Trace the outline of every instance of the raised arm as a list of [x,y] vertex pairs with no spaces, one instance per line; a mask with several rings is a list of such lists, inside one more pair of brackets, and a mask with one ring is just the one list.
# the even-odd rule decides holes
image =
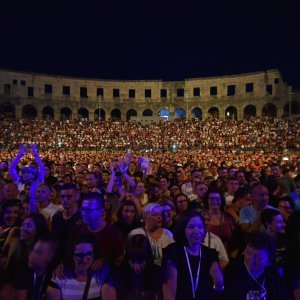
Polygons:
[[21,179],[17,171],[17,168],[18,164],[23,156],[27,153],[27,149],[26,145],[22,144],[19,145],[18,153],[14,160],[12,162],[10,166],[9,171],[11,175],[13,181],[19,183]]
[[44,167],[41,159],[38,153],[37,145],[36,144],[32,144],[31,147],[31,151],[35,159],[38,166],[39,171],[38,172],[38,177],[37,179],[39,183],[43,183],[44,181]]

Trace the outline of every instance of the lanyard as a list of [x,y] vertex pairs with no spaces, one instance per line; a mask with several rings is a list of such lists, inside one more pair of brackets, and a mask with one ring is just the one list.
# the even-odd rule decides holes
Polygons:
[[37,283],[37,276],[35,272],[34,273],[34,288],[33,293],[34,295],[36,290],[37,292],[37,298],[35,299],[39,299],[40,295],[41,294],[44,282],[45,281],[46,273],[43,275],[40,285],[39,289],[38,290]]
[[185,254],[188,267],[190,275],[191,283],[192,287],[193,299],[195,299],[195,296],[199,281],[200,268],[201,262],[201,248],[200,246],[199,255],[199,262],[197,272],[196,279],[194,283],[194,278],[192,272],[188,255],[186,248],[185,246],[184,248]]
[[253,275],[245,263],[244,264],[245,266],[247,271],[251,277],[257,284],[258,285],[259,285],[263,292],[264,293],[260,296],[264,298],[261,299],[266,299],[265,297],[266,295],[266,291],[267,293],[265,286],[264,288],[265,281],[265,277],[262,284],[258,282],[258,281]]

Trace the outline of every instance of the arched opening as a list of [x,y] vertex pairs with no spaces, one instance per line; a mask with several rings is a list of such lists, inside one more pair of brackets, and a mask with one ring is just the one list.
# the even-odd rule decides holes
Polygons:
[[111,111],[111,117],[112,121],[116,121],[121,120],[121,111],[119,109],[115,109]]
[[78,117],[79,121],[81,119],[87,119],[88,121],[89,117],[89,113],[88,109],[84,108],[80,108],[78,111]]
[[[296,115],[300,114],[300,102],[296,100],[292,100],[291,103],[291,115]],[[290,114],[290,103],[287,103],[284,107],[284,116],[289,116]]]
[[10,103],[7,102],[0,105],[0,117],[3,118],[13,118],[17,117],[15,115],[15,107]]
[[150,116],[148,117],[153,116],[153,111],[151,109],[147,109],[143,111],[142,115],[145,116]]
[[29,105],[25,105],[22,109],[22,118],[27,119],[35,119],[37,116],[37,112],[36,108],[32,105],[28,104]]
[[175,114],[174,115],[175,119],[182,119],[186,118],[186,111],[184,109],[180,108],[179,108],[175,110]]
[[225,117],[226,119],[237,120],[237,111],[236,107],[232,106],[229,106],[225,111]]
[[54,109],[52,107],[48,106],[47,106],[43,108],[42,113],[42,118],[45,120],[54,120]]
[[61,109],[60,114],[60,120],[63,121],[67,120],[71,120],[72,114],[72,112],[70,108],[66,107],[65,107]]
[[274,104],[270,103],[268,103],[264,105],[262,111],[262,116],[267,117],[276,117],[277,115],[277,108]]
[[170,114],[168,110],[166,109],[161,109],[159,112],[159,116],[165,119],[165,120],[169,120],[170,118]]
[[242,116],[246,119],[250,119],[249,118],[257,116],[256,115],[256,107],[253,105],[247,105],[244,109],[244,116]]
[[131,117],[136,116],[137,116],[137,111],[133,109],[129,109],[126,114],[126,121],[130,121]]
[[[96,109],[94,113],[94,120],[98,120],[105,121],[106,117],[106,112],[102,109],[98,110],[100,109]],[[100,111],[100,115],[99,113]]]
[[219,118],[219,109],[216,107],[211,107],[208,111],[209,118]]
[[197,107],[193,109],[192,112],[192,117],[197,119],[201,119],[202,121],[202,109]]

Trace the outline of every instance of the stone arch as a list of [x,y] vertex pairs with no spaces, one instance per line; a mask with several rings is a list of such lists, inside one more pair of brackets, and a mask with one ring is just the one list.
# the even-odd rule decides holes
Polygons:
[[177,108],[175,111],[174,117],[176,118],[174,119],[182,119],[186,118],[186,110],[182,108]]
[[117,109],[113,109],[111,112],[111,119],[114,121],[121,120],[121,112],[120,110],[116,108]]
[[153,111],[150,109],[145,109],[142,114],[144,116],[153,116]]
[[88,109],[84,108],[80,108],[78,111],[78,117],[79,121],[81,119],[87,119],[88,121],[89,117],[89,113]]
[[42,113],[42,118],[45,120],[54,120],[54,109],[52,107],[48,106],[47,106],[43,108]]
[[[106,117],[106,112],[102,109],[99,110],[99,108],[95,110],[94,113],[94,120],[98,120],[99,122],[99,118],[101,121],[105,121]],[[100,116],[99,114],[100,111]]]
[[[297,100],[292,100],[291,103],[291,113],[292,115],[296,115],[300,114],[300,102]],[[284,109],[284,116],[289,116],[290,110],[290,104],[289,102],[285,104]]]
[[256,116],[256,107],[253,105],[248,105],[244,108],[243,112],[243,116],[245,119],[249,119],[248,118]]
[[160,109],[159,112],[159,116],[165,119],[165,120],[169,120],[170,118],[170,114],[168,109],[162,108],[164,109]]
[[275,117],[277,116],[277,107],[272,103],[267,103],[263,106],[262,111],[262,116]]
[[192,109],[192,117],[197,119],[201,119],[202,121],[202,115],[203,113],[201,108],[197,107],[196,107]]
[[238,112],[237,113],[237,108],[233,106],[230,106],[226,108],[225,113],[225,118],[228,119],[237,120]]
[[212,107],[208,109],[208,112],[209,118],[219,118],[219,109],[216,107]]
[[16,110],[14,105],[8,102],[7,102],[0,104],[0,117],[7,118],[15,118],[16,116]]
[[130,118],[133,116],[137,116],[137,111],[133,109],[129,109],[126,114],[126,121],[130,121]]
[[37,116],[37,112],[36,108],[32,105],[30,104],[26,104],[28,105],[23,106],[22,111],[22,118],[27,119],[35,119]]
[[60,120],[64,121],[67,120],[71,120],[72,116],[72,111],[71,109],[67,107],[63,107],[60,111]]

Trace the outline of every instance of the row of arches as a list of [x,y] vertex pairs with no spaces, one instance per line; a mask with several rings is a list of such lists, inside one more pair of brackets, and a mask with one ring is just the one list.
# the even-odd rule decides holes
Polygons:
[[[186,110],[182,108],[179,108],[174,111],[174,117],[179,119],[190,118],[196,118],[203,119],[203,113],[202,108],[196,107],[192,109],[191,114],[187,116]],[[110,116],[107,117],[104,109],[96,109],[94,112],[94,120],[106,120],[110,118],[113,120],[120,120],[122,117],[122,111],[116,108],[112,110]],[[37,109],[32,105],[28,104],[22,107],[22,118],[28,118],[32,119],[37,117]],[[0,115],[7,117],[15,117],[15,107],[10,103],[5,103],[0,106]],[[277,107],[271,103],[266,103],[262,109],[262,116],[277,117]],[[63,107],[60,111],[60,120],[69,120],[74,118],[72,110],[67,107]],[[47,106],[42,109],[42,119],[54,120],[54,108]],[[257,108],[253,105],[247,105],[243,111],[243,117],[246,118],[257,115]],[[238,115],[237,107],[230,106],[225,109],[225,118],[237,119]],[[90,115],[89,110],[85,108],[80,108],[77,112],[75,118],[82,119],[89,119]],[[213,106],[207,110],[208,117],[216,118],[220,117],[220,113],[217,107]],[[297,101],[292,101],[291,106],[291,110],[293,114],[300,114],[300,103]],[[138,116],[138,112],[134,109],[129,109],[126,113],[126,120],[128,121],[132,117]],[[170,119],[170,111],[167,109],[161,109],[158,113],[158,115],[166,119]],[[142,116],[148,116],[146,117],[156,116],[152,109],[146,109],[142,112]],[[289,102],[284,107],[284,115],[289,115]]]

